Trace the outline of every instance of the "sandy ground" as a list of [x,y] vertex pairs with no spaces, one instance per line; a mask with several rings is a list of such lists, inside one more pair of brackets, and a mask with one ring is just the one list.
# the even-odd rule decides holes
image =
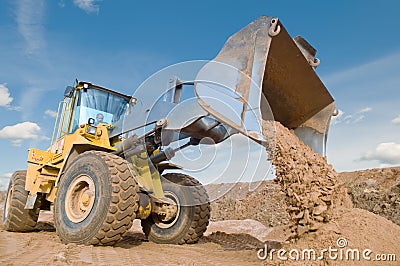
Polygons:
[[[84,246],[72,244],[66,245],[62,244],[56,234],[53,224],[51,212],[42,210],[36,232],[29,233],[13,233],[0,230],[0,265],[41,265],[45,264],[58,265],[129,265],[138,263],[142,265],[277,265],[283,264],[288,265],[340,265],[344,264],[349,265],[399,265],[400,249],[400,227],[385,218],[364,210],[353,208],[339,210],[329,223],[324,224],[318,231],[306,234],[298,240],[281,243],[290,235],[289,227],[284,225],[273,227],[268,227],[257,221],[248,219],[244,220],[231,220],[211,222],[205,235],[198,244],[190,245],[160,245],[146,241],[140,227],[140,222],[136,221],[131,229],[121,242],[114,247],[102,247]],[[349,249],[357,249],[361,252],[369,248],[372,252],[371,259],[375,259],[375,254],[397,254],[397,262],[387,262],[367,261],[362,258],[357,262],[329,258],[326,253],[323,260],[295,260],[283,261],[278,258],[276,252],[262,261],[257,256],[257,251],[265,248],[264,241],[267,241],[267,250],[282,248],[288,252],[293,249],[301,251],[307,249],[314,249],[318,255],[322,250],[331,247],[345,252]],[[337,240],[341,238],[346,240],[348,244],[342,249],[338,248]]]
[[[259,263],[254,245],[250,245],[246,239],[256,239],[243,233],[241,237],[242,242],[233,247],[215,243],[215,237],[211,236],[209,240],[206,236],[196,245],[160,245],[145,241],[139,221],[135,221],[134,225],[125,237],[114,247],[96,247],[71,244],[65,245],[60,242],[53,226],[51,213],[42,211],[36,233],[13,233],[0,230],[0,265],[43,265],[47,264],[54,265],[131,265],[135,264],[142,265],[216,265],[237,264],[246,265]],[[268,231],[259,223],[249,220],[232,223],[240,223],[242,227],[255,229],[254,225],[259,226],[259,231]],[[206,235],[210,235],[214,231],[220,231],[224,224],[212,223]],[[216,237],[223,242],[226,235]],[[234,229],[229,232],[237,232],[242,228]]]

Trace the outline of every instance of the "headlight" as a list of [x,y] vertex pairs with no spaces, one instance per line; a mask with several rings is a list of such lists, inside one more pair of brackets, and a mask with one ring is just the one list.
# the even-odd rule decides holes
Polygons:
[[88,126],[87,129],[87,133],[90,134],[95,135],[96,131],[97,128],[93,126]]

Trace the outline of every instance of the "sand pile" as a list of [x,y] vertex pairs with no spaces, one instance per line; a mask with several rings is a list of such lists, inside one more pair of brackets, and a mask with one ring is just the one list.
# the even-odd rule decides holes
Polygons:
[[[330,221],[333,214],[332,212],[335,208],[342,207],[350,207],[351,203],[343,184],[339,182],[338,175],[327,162],[325,157],[315,153],[311,148],[302,142],[290,131],[278,122],[270,122],[264,121],[263,126],[263,132],[268,138],[274,132],[276,141],[273,156],[273,163],[276,168],[276,178],[284,194],[287,207],[287,211],[290,217],[291,238],[297,238],[308,232],[317,230],[321,225]],[[271,154],[271,150],[267,151]]]
[[[331,258],[327,254],[321,255],[322,250],[332,248],[346,255],[348,251],[361,253],[365,250],[371,250],[369,258],[374,261],[376,255],[400,254],[400,248],[398,241],[400,234],[400,227],[386,219],[364,210],[353,208],[351,200],[343,181],[323,156],[314,153],[312,149],[303,143],[289,130],[278,123],[265,122],[264,126],[266,135],[270,134],[271,127],[275,127],[276,141],[273,157],[273,163],[276,168],[277,181],[285,195],[287,210],[290,216],[290,221],[286,232],[279,228],[273,229],[270,235],[286,235],[289,240],[283,243],[282,249],[289,251],[315,250],[318,258],[309,260],[288,259],[284,264],[297,265],[303,265],[310,262],[314,265],[340,265],[344,263],[348,265],[363,265],[367,260],[363,257],[354,260],[345,258]],[[283,262],[275,257],[270,263],[279,265]],[[398,182],[391,179],[393,184],[389,187],[396,190]],[[386,265],[396,265],[396,261],[386,261]],[[374,183],[371,179],[368,183]],[[393,201],[393,197],[388,197]]]
[[[299,139],[293,133],[278,122],[270,122],[264,121],[263,128],[263,133],[268,141],[267,151],[276,169],[277,178],[272,181],[264,181],[258,184],[247,183],[207,185],[206,190],[214,196],[220,192],[229,192],[212,203],[211,220],[216,221],[221,220],[254,219],[269,227],[275,227],[289,224],[291,232],[287,234],[289,238],[296,238],[308,232],[317,230],[321,225],[330,221],[335,209],[341,207],[352,207],[351,200],[343,183],[339,180],[338,175],[332,167],[327,163],[326,158],[316,153]],[[251,187],[257,187],[253,191]]]
[[267,227],[273,227],[287,224],[289,220],[289,216],[286,210],[285,196],[281,189],[279,184],[274,181],[270,180],[268,181],[256,182],[252,183],[218,184],[210,184],[206,186],[207,193],[217,199],[211,203],[211,221],[236,220],[252,219],[260,222]]
[[[324,224],[315,232],[310,232],[304,235],[296,241],[282,244],[282,249],[287,251],[294,250],[298,251],[311,250],[315,251],[315,255],[305,259],[291,259],[286,252],[287,261],[285,261],[285,265],[382,265],[399,265],[400,245],[397,243],[400,238],[400,227],[385,218],[364,210],[356,208],[344,208],[336,212],[331,222]],[[279,260],[275,253],[271,265],[282,265],[282,260]],[[329,255],[328,253],[323,253],[324,249],[336,250]],[[296,253],[294,253],[293,257],[296,257]]]
[[[5,201],[6,191],[0,191],[0,203]],[[0,208],[3,208],[3,206],[0,206]]]
[[352,172],[341,173],[340,177],[346,184],[351,194],[352,200],[355,207],[364,209],[384,217],[400,226],[400,167],[395,168],[374,169]]

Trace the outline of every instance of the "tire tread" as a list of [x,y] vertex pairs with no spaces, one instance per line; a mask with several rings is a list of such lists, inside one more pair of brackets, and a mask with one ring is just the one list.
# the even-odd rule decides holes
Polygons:
[[[131,175],[126,161],[120,157],[109,153],[98,151],[91,151],[84,154],[92,153],[102,158],[109,168],[110,176],[110,180],[113,188],[112,191],[112,198],[106,219],[104,221],[99,231],[96,235],[88,244],[99,245],[115,245],[126,233],[132,226],[138,206],[138,190],[139,190],[138,186],[133,178],[129,178]],[[132,206],[127,208],[126,206],[126,202],[133,202]],[[115,208],[117,210],[114,214]]]
[[20,170],[15,172],[11,178],[10,183],[9,190],[13,188],[13,194],[11,198],[10,206],[6,217],[4,218],[3,223],[5,230],[15,232],[29,232],[34,230],[38,220],[40,210],[41,202],[41,195],[38,194],[36,201],[32,210],[28,210],[24,209],[27,199],[29,192],[25,190],[25,186],[26,176],[27,171],[23,170]]
[[[193,218],[190,222],[190,227],[181,235],[180,239],[171,240],[171,244],[190,244],[197,243],[203,235],[206,230],[209,223],[211,208],[208,195],[206,191],[200,182],[194,178],[190,176],[184,174],[176,173],[170,173],[163,175],[167,180],[176,184],[193,187],[193,202],[199,203],[197,205],[193,206],[194,210]],[[146,225],[144,223],[149,222],[145,220],[142,220],[142,228],[149,240],[156,242],[159,240],[151,235],[151,230],[145,229]]]
[[[84,241],[80,244],[91,245],[115,245],[126,233],[131,227],[137,211],[139,198],[138,193],[139,187],[131,174],[127,162],[122,158],[113,154],[101,151],[87,151],[78,156],[75,161],[84,156],[95,156],[101,158],[106,165],[108,169],[111,188],[111,198],[106,217],[105,218],[97,233],[90,239]],[[67,242],[57,230],[57,232],[62,242],[67,244]]]

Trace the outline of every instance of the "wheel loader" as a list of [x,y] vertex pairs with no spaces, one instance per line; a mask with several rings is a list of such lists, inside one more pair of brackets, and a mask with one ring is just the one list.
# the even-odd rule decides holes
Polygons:
[[[118,242],[131,227],[134,219],[140,219],[145,234],[148,239],[157,243],[188,244],[197,242],[206,230],[210,216],[210,205],[206,189],[193,177],[177,172],[181,167],[170,162],[177,152],[200,143],[205,139],[210,140],[205,145],[216,145],[235,134],[241,134],[263,146],[270,140],[263,136],[260,125],[261,120],[274,120],[293,130],[303,141],[317,152],[325,153],[325,146],[330,120],[335,108],[334,100],[315,72],[319,61],[315,56],[316,50],[300,36],[292,39],[277,17],[262,16],[229,38],[214,60],[194,66],[195,77],[185,78],[185,74],[174,72],[174,68],[166,75],[155,75],[144,83],[130,96],[87,82],[79,81],[72,87],[68,86],[60,103],[50,147],[46,150],[29,149],[27,171],[15,171],[10,180],[4,210],[3,225],[7,231],[24,232],[31,231],[35,228],[40,210],[53,210],[56,231],[62,242],[90,245],[112,245]],[[184,99],[186,95],[194,95],[189,99]]]

